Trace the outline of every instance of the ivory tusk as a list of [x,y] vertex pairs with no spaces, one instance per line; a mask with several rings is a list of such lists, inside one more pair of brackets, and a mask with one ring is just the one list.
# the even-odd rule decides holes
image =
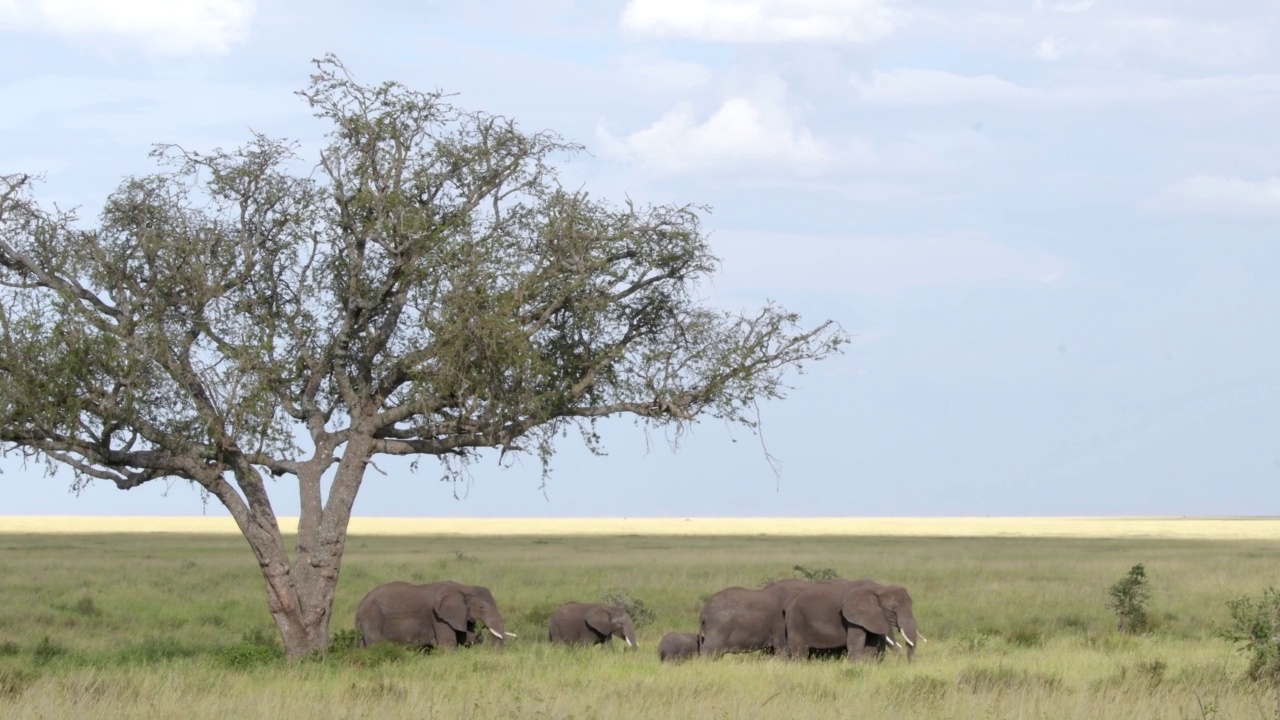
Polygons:
[[507,632],[503,633],[508,637],[514,638],[518,637],[518,635],[514,633]]
[[624,638],[628,644],[629,647],[636,647],[636,644],[632,642],[630,638]]
[[491,628],[489,629],[490,633],[500,640],[504,639],[504,635]]
[[897,644],[893,641],[891,637],[887,636],[885,638],[890,647],[897,647]]
[[921,634],[917,632],[917,636],[920,641],[924,642],[928,642],[926,638]]

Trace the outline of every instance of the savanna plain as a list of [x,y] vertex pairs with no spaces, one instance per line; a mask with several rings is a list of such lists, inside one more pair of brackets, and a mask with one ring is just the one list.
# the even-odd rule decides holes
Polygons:
[[[1226,601],[1276,584],[1275,521],[1185,521],[1132,533],[1133,525],[1089,521],[1048,523],[1042,536],[1025,524],[1016,533],[998,519],[956,525],[941,521],[869,524],[856,533],[833,527],[824,535],[773,524],[764,533],[729,525],[607,523],[578,526],[548,522],[503,535],[501,522],[469,535],[462,520],[436,534],[382,534],[373,520],[353,525],[338,590],[329,656],[289,666],[281,659],[260,576],[243,539],[196,522],[186,532],[170,523],[148,533],[144,520],[131,521],[131,532],[82,532],[70,521],[39,528],[0,526],[0,718],[228,718],[772,718],[776,717],[1099,718],[1266,718],[1276,709],[1272,689],[1245,679],[1246,659],[1216,633],[1231,621]],[[746,655],[668,665],[657,660],[657,640],[668,630],[695,631],[701,602],[718,589],[828,569],[848,578],[868,577],[908,587],[924,642],[912,664],[897,650],[878,663],[819,660],[798,662]],[[515,638],[502,649],[486,644],[449,653],[419,654],[388,647],[352,649],[354,607],[372,586],[395,579],[423,582],[448,579],[490,587]],[[568,650],[546,643],[546,622],[554,607],[568,600],[598,601],[610,595],[640,607],[638,652],[619,644]],[[1140,562],[1149,578],[1152,630],[1142,635],[1121,634],[1107,603],[1107,589]]]

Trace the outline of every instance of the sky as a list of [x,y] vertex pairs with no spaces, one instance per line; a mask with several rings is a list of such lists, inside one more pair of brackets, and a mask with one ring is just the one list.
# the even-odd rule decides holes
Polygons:
[[[368,474],[354,510],[360,516],[723,516],[1280,515],[1280,252],[1280,42],[1280,6],[1272,0],[980,0],[921,2],[882,0],[370,0],[0,0],[0,173],[43,172],[40,198],[93,215],[123,177],[151,172],[150,144],[169,141],[197,150],[237,147],[257,131],[318,148],[325,132],[294,92],[305,87],[313,59],[333,51],[363,83],[388,80],[457,94],[455,104],[514,117],[527,129],[553,129],[590,150],[562,167],[565,183],[613,199],[708,204],[712,247],[723,262],[709,301],[733,310],[775,300],[813,324],[832,318],[854,337],[845,354],[790,377],[789,398],[762,406],[762,436],[708,420],[682,438],[677,452],[663,433],[647,435],[626,419],[604,425],[608,457],[594,457],[566,438],[544,489],[535,457],[505,468],[488,456],[462,484],[442,483],[430,457],[416,469],[385,458]],[[224,514],[182,481],[125,491],[100,483],[74,497],[66,472],[51,477],[13,455],[0,459],[0,514]],[[271,488],[280,515],[296,514],[296,489],[279,479]]]

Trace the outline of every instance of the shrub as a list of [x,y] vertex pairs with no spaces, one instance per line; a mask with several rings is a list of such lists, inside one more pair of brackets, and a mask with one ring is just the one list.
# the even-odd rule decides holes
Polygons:
[[217,655],[219,663],[231,669],[249,669],[282,661],[284,657],[284,651],[270,634],[260,628],[242,634],[240,642],[223,648]]
[[835,579],[839,577],[838,573],[832,568],[819,568],[811,569],[798,564],[793,567],[794,572],[800,577],[807,580],[816,581],[831,579]]
[[94,617],[100,615],[102,611],[97,606],[92,597],[84,596],[71,607],[77,613],[86,617]]
[[1261,599],[1255,600],[1247,596],[1241,596],[1227,602],[1233,625],[1220,633],[1228,640],[1238,645],[1238,650],[1249,657],[1248,677],[1253,681],[1280,682],[1280,591],[1268,586],[1263,592]]
[[640,599],[633,596],[625,590],[615,589],[605,594],[603,602],[610,605],[621,607],[627,611],[635,628],[639,628],[650,624],[655,618],[655,613]]
[[51,640],[49,636],[44,636],[33,650],[33,659],[36,665],[43,665],[61,656],[67,654],[67,649],[60,644]]
[[1108,608],[1116,614],[1119,632],[1135,634],[1144,632],[1149,629],[1149,621],[1147,613],[1147,606],[1150,600],[1150,593],[1144,566],[1140,563],[1133,566],[1126,575],[1109,588]]

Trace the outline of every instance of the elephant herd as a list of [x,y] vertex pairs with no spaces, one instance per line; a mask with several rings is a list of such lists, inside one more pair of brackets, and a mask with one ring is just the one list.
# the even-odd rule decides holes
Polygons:
[[[659,660],[671,662],[698,656],[718,656],[724,653],[761,651],[796,659],[847,654],[850,660],[883,658],[887,647],[896,647],[894,632],[900,633],[910,661],[920,640],[910,596],[903,586],[882,584],[872,580],[821,580],[783,579],[756,589],[730,586],[708,597],[699,615],[697,632],[667,632],[658,647]],[[446,581],[418,585],[397,581],[375,587],[360,601],[354,621],[364,647],[385,641],[411,647],[450,650],[483,642],[479,624],[501,644],[516,634],[507,632],[496,601],[488,588]],[[625,608],[601,604],[570,602],[559,606],[549,618],[547,638],[552,643],[587,645],[608,643],[614,636],[638,648],[633,622]]]

